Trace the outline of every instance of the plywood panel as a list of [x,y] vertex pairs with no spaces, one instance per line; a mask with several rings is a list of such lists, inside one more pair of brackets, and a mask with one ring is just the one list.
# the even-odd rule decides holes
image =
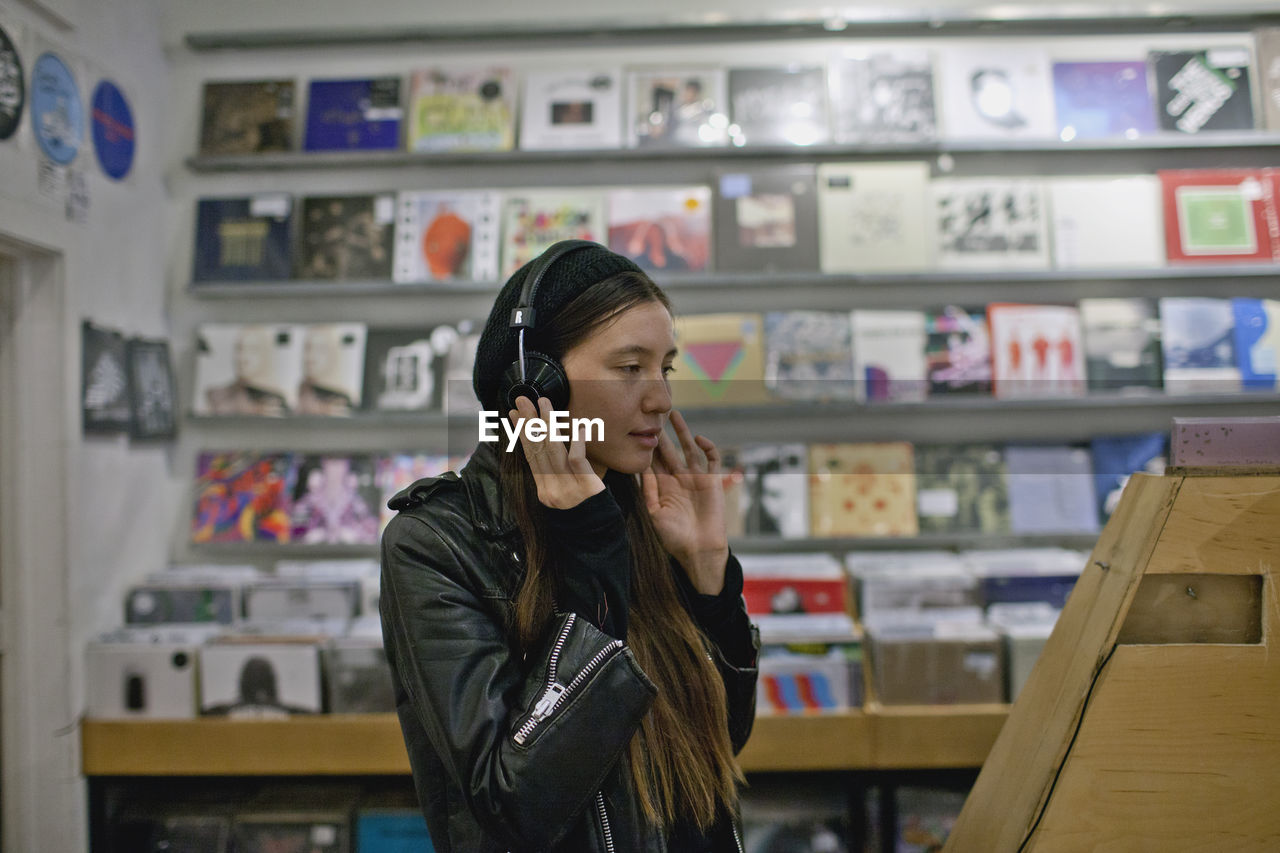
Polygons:
[[1252,477],[1189,477],[1184,479],[1165,531],[1147,569],[1148,573],[1180,573],[1213,572],[1228,574],[1261,573],[1267,567],[1280,568],[1280,476]]

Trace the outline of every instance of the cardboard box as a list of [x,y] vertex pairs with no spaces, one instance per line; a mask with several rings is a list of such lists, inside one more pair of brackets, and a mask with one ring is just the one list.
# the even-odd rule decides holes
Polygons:
[[932,705],[1000,703],[1004,701],[1004,655],[1002,642],[994,630],[979,624],[942,623],[931,625],[921,623],[869,630],[869,647],[874,685],[878,700],[885,705]]

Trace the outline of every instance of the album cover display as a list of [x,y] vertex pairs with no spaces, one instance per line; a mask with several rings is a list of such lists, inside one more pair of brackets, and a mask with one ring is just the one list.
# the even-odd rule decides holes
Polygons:
[[1246,390],[1275,390],[1277,386],[1277,370],[1280,359],[1280,300],[1251,298],[1234,298],[1232,302],[1234,321],[1235,350],[1242,381],[1242,387]]
[[82,429],[85,434],[102,433],[123,433],[129,430],[132,418],[129,391],[129,368],[126,340],[120,332],[100,327],[86,320],[81,325],[81,401]]
[[822,163],[817,168],[817,193],[820,233],[820,267],[826,273],[863,273],[930,269],[933,264],[933,235],[929,227],[929,165],[923,161],[870,163]]
[[847,51],[829,63],[829,79],[834,139],[837,144],[909,144],[935,141],[938,131],[932,57],[925,51],[898,50],[867,53]]
[[391,194],[350,196],[309,197],[302,200],[300,217],[301,221],[300,252],[295,271],[295,278],[330,280],[385,280],[391,277],[395,212],[395,198]]
[[923,311],[854,309],[851,313],[854,370],[859,389],[858,398],[870,401],[918,401],[925,398],[927,390],[926,341],[926,317]]
[[1245,45],[1229,45],[1194,51],[1151,51],[1148,56],[1155,84],[1157,112],[1162,130],[1191,134],[1206,130],[1250,130],[1254,129],[1253,98],[1250,78],[1251,50]]
[[499,278],[499,193],[491,191],[404,191],[399,194],[395,231],[394,280],[398,283],[463,282],[492,283]]
[[667,273],[703,272],[709,268],[711,249],[711,190],[705,186],[661,187],[637,189],[616,189],[608,191],[608,245],[611,250],[630,258],[647,271],[654,274]]
[[831,137],[828,115],[828,93],[825,68],[821,66],[780,66],[776,67],[730,68],[728,75],[730,117],[737,132],[731,131],[730,140],[734,146],[791,145],[807,146],[828,143]]
[[373,457],[361,455],[309,455],[299,457],[290,509],[291,541],[303,544],[378,544],[380,491],[375,480]]
[[675,321],[676,340],[679,352],[674,363],[675,369],[670,382],[673,406],[680,409],[700,407],[749,406],[770,402],[763,381],[764,355],[763,318],[757,314],[725,313],[719,314],[678,316]]
[[[322,705],[318,647],[314,641],[275,641],[265,638],[246,638],[207,643],[200,648],[198,674],[201,714],[247,718],[274,718],[297,713],[321,713]],[[238,846],[235,850],[273,849]]]
[[[476,353],[481,331],[470,321],[463,321],[454,326],[444,326],[433,331],[432,343],[438,353],[444,352],[445,369],[444,412],[451,417],[479,412],[481,408],[474,392],[472,381]],[[472,439],[464,449],[468,452],[474,443]],[[464,448],[459,448],[458,452],[463,452]]]
[[1168,438],[1166,433],[1159,432],[1127,436],[1110,436],[1096,437],[1089,442],[1094,469],[1094,490],[1097,497],[1097,507],[1100,520],[1104,524],[1109,520],[1119,502],[1123,488],[1133,473],[1146,473],[1159,476],[1164,474],[1168,459]]
[[925,366],[928,383],[928,395],[962,393],[990,394],[992,388],[991,343],[985,312],[966,309],[958,306],[947,306],[925,313]]
[[1014,534],[1097,533],[1099,526],[1094,490],[1091,453],[1087,448],[1071,446],[1029,446],[1009,445],[1004,450],[1007,467],[1011,529]]
[[232,584],[192,583],[155,583],[130,587],[125,598],[125,624],[130,625],[162,625],[199,623],[228,625],[240,619],[239,590]]
[[1235,350],[1235,316],[1231,300],[1223,298],[1167,297],[1159,299],[1158,312],[1160,317],[1165,389],[1171,393],[1231,393],[1240,390],[1241,374]]
[[716,268],[725,271],[817,270],[819,259],[819,231],[815,168],[811,165],[798,164],[720,173],[717,178],[714,214]]
[[367,330],[364,366],[363,407],[372,410],[405,410],[424,411],[441,409],[444,387],[445,356],[454,336],[446,326],[431,330],[416,328],[377,328]]
[[1046,181],[1053,238],[1053,264],[1060,269],[1085,268],[1097,269],[1156,268],[1163,266],[1166,258],[1161,182],[1152,174],[1122,177],[1095,177],[1051,178]]
[[523,87],[519,147],[525,150],[562,150],[622,148],[622,73],[616,67],[529,72],[522,76]]
[[244,198],[199,199],[197,206],[193,282],[260,280],[281,280],[290,278],[292,268],[291,254],[293,210],[292,199],[286,195],[262,195]]
[[722,69],[687,67],[683,68],[631,70],[627,72],[627,143],[630,147],[653,148],[672,148],[722,146],[728,143],[728,106],[726,94],[726,74]]
[[195,388],[192,401],[193,410],[196,415],[255,415],[280,417],[296,412],[303,368],[305,328],[294,324],[233,324],[211,323],[197,327],[195,344]]
[[938,267],[945,269],[1047,269],[1050,264],[1048,221],[1043,184],[1037,180],[982,178],[950,178],[931,181],[930,188],[933,199],[933,220],[935,224]]
[[410,78],[407,150],[421,152],[478,151],[508,151],[514,149],[515,83],[511,68],[491,66],[470,68],[427,68],[415,70]]
[[1086,393],[1086,371],[1079,311],[1075,306],[991,303],[987,312],[991,338],[995,396],[1002,398],[1019,398],[1049,396],[1080,396]]
[[202,452],[198,457],[195,484],[195,495],[191,537],[192,543],[257,542],[288,543],[291,539],[291,512],[296,470],[292,454],[266,454]]
[[1163,191],[1167,258],[1171,262],[1273,262],[1278,248],[1271,232],[1271,220],[1275,215],[1275,183],[1260,169],[1212,169],[1208,170],[1167,170],[1158,172]]
[[738,449],[736,460],[742,474],[739,504],[744,535],[778,536],[784,538],[803,538],[808,535],[809,525],[808,507],[809,493],[807,448],[803,443],[782,444],[747,444]]
[[1154,302],[1140,298],[1085,298],[1078,302],[1084,343],[1088,389],[1106,391],[1160,388],[1162,379],[1160,336],[1160,323]]
[[1010,529],[1007,469],[1001,449],[995,445],[973,444],[969,445],[948,445],[916,446],[914,456],[917,485],[917,511],[921,534],[975,532],[994,534],[1008,533]]
[[1132,139],[1158,130],[1155,109],[1148,83],[1148,69],[1145,60],[1130,61],[1073,61],[1052,63],[1053,90],[1059,138],[1064,140],[1123,137]]
[[132,338],[127,341],[125,355],[128,371],[129,403],[130,414],[129,433],[132,440],[143,440],[173,438],[176,434],[176,386],[172,369],[168,340],[147,340]]
[[303,327],[302,370],[297,392],[295,412],[300,415],[346,416],[361,407],[367,329],[363,323],[340,323],[336,324],[311,324]]
[[1261,119],[1259,125],[1273,131],[1280,130],[1280,27],[1262,27],[1255,30],[1255,47],[1257,56],[1258,82],[1262,105]]
[[418,480],[438,476],[453,469],[453,459],[444,454],[414,453],[399,453],[378,456],[375,461],[375,477],[379,493],[380,533],[397,513],[386,505],[392,497]]
[[95,719],[190,719],[196,717],[196,659],[199,640],[176,631],[132,631],[127,629],[100,636],[85,645],[85,714]]
[[394,150],[399,149],[404,112],[401,102],[401,78],[396,75],[366,78],[313,80],[309,84],[304,147],[306,151],[373,150]]
[[199,152],[202,156],[240,155],[293,150],[295,85],[292,79],[216,82],[206,82],[203,87],[202,118]]
[[796,311],[769,312],[764,315],[765,331],[764,383],[769,393],[778,399],[820,401],[858,399],[853,354],[852,329],[849,315],[843,311]]
[[604,191],[582,190],[547,190],[512,191],[503,195],[501,224],[502,244],[500,278],[504,279],[556,242],[568,239],[581,239],[604,244],[608,242]]
[[918,520],[916,512],[916,485],[912,445],[905,442],[877,442],[871,443],[815,444],[809,446],[811,536],[872,537],[910,537],[918,534]]
[[943,135],[954,140],[1041,139],[1057,138],[1058,134],[1053,109],[1054,99],[1049,57],[1044,49],[1012,47],[1004,42],[949,48],[939,52],[939,82]]

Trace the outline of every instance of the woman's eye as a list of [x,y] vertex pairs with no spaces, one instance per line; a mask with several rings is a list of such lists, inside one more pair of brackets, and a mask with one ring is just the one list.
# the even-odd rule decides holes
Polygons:
[[640,365],[631,364],[633,365],[624,365],[620,367],[621,371],[632,373],[637,373],[641,370]]
[[663,372],[664,376],[668,376],[677,371],[674,365],[663,366]]

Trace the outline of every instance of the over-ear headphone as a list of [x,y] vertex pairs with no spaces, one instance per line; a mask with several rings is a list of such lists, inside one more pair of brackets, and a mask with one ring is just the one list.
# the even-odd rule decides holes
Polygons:
[[554,410],[567,410],[569,399],[569,383],[563,367],[557,360],[539,352],[525,350],[525,331],[535,328],[536,314],[534,301],[539,284],[555,262],[566,255],[587,248],[598,248],[597,244],[584,240],[564,240],[552,245],[538,258],[527,272],[517,307],[512,310],[509,327],[517,332],[517,359],[502,374],[500,399],[507,403],[507,410],[515,409],[516,400],[522,396],[528,397],[536,406],[538,397],[548,398]]

